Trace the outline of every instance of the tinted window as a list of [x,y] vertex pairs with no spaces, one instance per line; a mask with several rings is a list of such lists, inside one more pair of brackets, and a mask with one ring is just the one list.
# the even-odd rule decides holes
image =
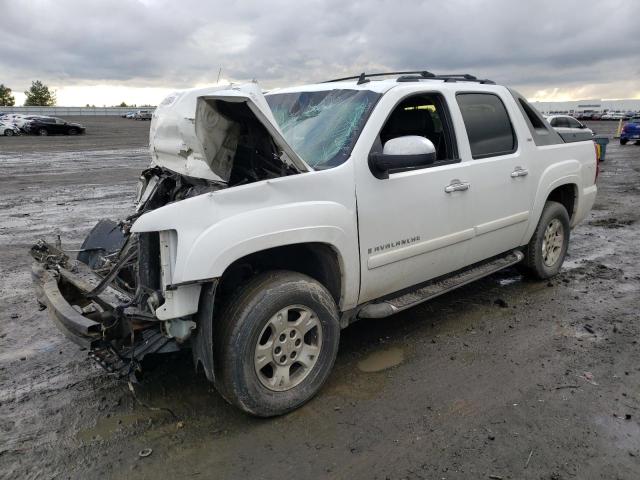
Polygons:
[[502,101],[497,95],[481,93],[464,93],[457,95],[457,100],[462,113],[469,140],[473,159],[482,158],[512,153],[516,148],[517,142],[507,111]]
[[555,119],[556,121],[554,127],[565,128],[569,128],[569,123],[566,117],[559,117]]

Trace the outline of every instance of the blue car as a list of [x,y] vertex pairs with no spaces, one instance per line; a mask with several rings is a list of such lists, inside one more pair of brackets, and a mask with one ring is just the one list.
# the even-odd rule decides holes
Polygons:
[[620,145],[624,145],[629,141],[634,141],[640,144],[640,116],[633,116],[623,127],[621,132],[620,141]]

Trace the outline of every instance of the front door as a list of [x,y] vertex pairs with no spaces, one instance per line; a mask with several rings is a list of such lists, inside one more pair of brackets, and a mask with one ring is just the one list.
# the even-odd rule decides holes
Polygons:
[[[356,183],[361,264],[361,280],[360,303],[395,292],[463,267],[469,243],[474,234],[468,185],[467,164],[459,162],[452,124],[446,101],[441,95],[428,93],[395,98],[389,92],[381,102],[392,102],[395,107],[388,118],[378,118],[373,114],[370,123],[378,122],[379,133],[372,148],[380,148],[390,139],[410,135],[425,136],[436,146],[436,161],[428,167],[406,171],[391,171],[388,178],[380,179],[373,175],[364,161],[358,164]],[[380,104],[377,111],[387,111],[390,106]]]

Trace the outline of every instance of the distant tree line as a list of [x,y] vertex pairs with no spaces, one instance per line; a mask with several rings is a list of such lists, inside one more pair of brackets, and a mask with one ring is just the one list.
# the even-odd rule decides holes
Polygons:
[[15,99],[10,88],[5,86],[4,84],[0,84],[0,106],[15,106]]
[[[31,88],[24,92],[26,98],[23,106],[52,106],[56,105],[56,95],[54,91],[50,90],[48,86],[44,84],[41,81],[37,80],[32,82]],[[15,106],[15,98],[12,93],[12,89],[0,83],[0,107],[7,106]],[[129,105],[124,101],[116,106],[123,107],[137,107],[136,103]],[[95,107],[95,105],[86,104],[86,107]],[[151,107],[151,105],[142,105],[142,107]]]
[[[26,97],[24,104],[24,106],[54,106],[56,103],[56,99],[55,92],[51,91],[48,86],[44,84],[41,81],[37,80],[32,82],[31,88],[24,92]],[[15,106],[15,98],[12,93],[12,89],[0,83],[0,106]]]

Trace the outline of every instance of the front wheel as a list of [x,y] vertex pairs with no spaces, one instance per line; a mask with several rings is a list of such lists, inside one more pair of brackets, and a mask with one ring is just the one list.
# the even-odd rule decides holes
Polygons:
[[248,413],[263,417],[281,415],[297,408],[312,398],[328,378],[337,354],[340,331],[337,309],[334,300],[325,287],[311,277],[292,271],[272,271],[258,275],[228,300],[220,315],[214,317],[214,347],[215,383],[218,390],[227,401]]
[[563,263],[568,247],[570,235],[570,225],[569,216],[566,209],[561,203],[547,200],[538,224],[530,241],[525,250],[525,258],[523,262],[525,272],[538,279],[547,279],[557,274]]
[[41,136],[46,136],[48,135],[48,131],[46,129],[42,128],[38,130],[38,134]]
[[14,131],[10,129],[6,129],[4,132],[4,135],[7,136],[12,136],[14,135]]

